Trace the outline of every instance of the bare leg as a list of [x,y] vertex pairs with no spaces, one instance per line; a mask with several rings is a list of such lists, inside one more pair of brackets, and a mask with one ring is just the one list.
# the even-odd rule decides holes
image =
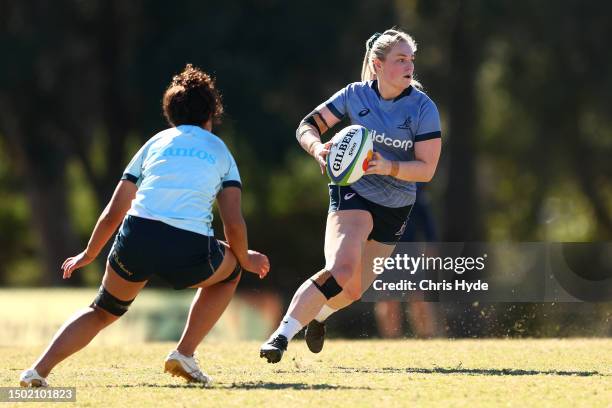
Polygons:
[[[116,321],[119,317],[99,308],[94,306],[80,311],[71,317],[58,331],[48,347],[33,366],[41,376],[46,377],[57,364],[84,347],[105,327]],[[133,300],[140,290],[145,286],[146,282],[131,282],[125,280],[115,273],[107,262],[106,271],[102,283],[112,295],[121,300]]]
[[[326,269],[346,291],[346,295],[353,297],[350,303],[355,300],[356,290],[352,291],[348,289],[349,282],[360,279],[361,263],[354,261],[362,258],[363,245],[372,227],[372,217],[368,212],[360,210],[345,210],[328,214],[325,242]],[[287,311],[286,315],[298,321],[301,326],[308,324],[318,313],[326,302],[326,298],[309,278],[298,288]]]
[[88,344],[102,329],[119,318],[99,308],[89,307],[78,312],[69,319],[58,331],[50,344],[34,365],[34,367],[41,376],[46,377],[55,366],[66,358],[80,350]]
[[397,338],[401,337],[402,331],[402,320],[400,303],[397,301],[380,301],[375,304],[375,315],[379,334],[384,338]]
[[326,302],[328,306],[336,310],[338,310],[348,306],[354,302],[344,291],[338,295],[330,299]]
[[314,318],[326,301],[325,297],[314,285],[310,280],[306,280],[297,290],[288,309],[287,314],[300,322],[303,327],[305,325]]
[[194,354],[196,348],[216,323],[225,310],[234,294],[239,278],[225,283],[220,282],[208,287],[198,289],[191,306],[186,325],[181,338],[176,349],[185,356],[190,356]]
[[[368,289],[375,279],[377,275],[373,273],[373,259],[376,257],[387,257],[391,255],[395,247],[392,245],[387,245],[376,241],[371,240],[366,242],[363,248],[361,274],[352,278],[352,285],[358,287],[361,294]],[[333,309],[338,310],[346,307],[355,301],[345,290],[336,296],[328,300],[326,304]]]
[[225,256],[221,264],[211,277],[204,281],[194,286],[199,288],[194,297],[183,333],[177,347],[177,351],[185,356],[192,356],[200,343],[216,323],[227,307],[236,289],[240,276],[228,282],[221,282],[225,279],[233,272],[237,264],[237,260],[225,242],[220,243],[226,246],[225,252]]
[[[278,328],[260,348],[260,357],[267,359],[268,363],[278,363],[287,347],[287,343],[298,333],[300,329],[311,322],[319,313],[323,313],[322,309],[329,297],[335,294],[339,286],[352,301],[361,297],[361,262],[364,244],[368,235],[372,229],[373,221],[370,213],[363,210],[343,210],[328,214],[325,241],[325,256],[326,262],[325,269],[319,272],[300,286],[296,292],[289,307]],[[308,347],[315,353],[321,350],[322,342],[309,341],[307,336]],[[308,333],[312,333],[309,327]]]
[[438,335],[437,323],[437,319],[433,304],[418,300],[416,300],[409,303],[410,311],[410,320],[413,330],[417,337],[422,338],[430,338]]

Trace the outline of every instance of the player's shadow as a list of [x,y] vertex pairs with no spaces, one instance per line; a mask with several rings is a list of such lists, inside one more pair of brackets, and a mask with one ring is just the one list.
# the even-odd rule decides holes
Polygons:
[[[288,383],[278,383],[258,381],[259,382],[247,382],[223,384],[216,384],[211,387],[214,389],[243,389],[247,390],[256,389],[281,390],[289,389],[300,390],[373,390],[373,388],[367,387],[350,386],[327,384]],[[136,384],[107,385],[106,388],[203,388],[203,386],[198,384],[166,384],[144,383]],[[380,388],[375,389],[380,390]]]
[[125,384],[107,385],[106,388],[179,388],[183,389],[194,388],[205,388],[202,384],[193,383],[177,384],[166,384],[144,383],[137,383],[135,384]]
[[296,383],[279,383],[259,381],[255,382],[245,382],[226,384],[220,384],[218,388],[235,389],[258,389],[281,390],[285,389],[304,390],[373,390],[373,388],[362,386],[351,386],[328,384],[318,384]]
[[459,366],[452,368],[437,367],[429,368],[402,368],[386,367],[380,368],[334,367],[339,371],[347,373],[353,372],[358,373],[370,373],[393,374],[403,373],[430,374],[459,374],[474,375],[497,376],[523,376],[544,375],[567,376],[608,376],[597,371],[574,371],[552,370],[534,370],[512,369],[502,368],[504,369],[478,369],[464,368]]

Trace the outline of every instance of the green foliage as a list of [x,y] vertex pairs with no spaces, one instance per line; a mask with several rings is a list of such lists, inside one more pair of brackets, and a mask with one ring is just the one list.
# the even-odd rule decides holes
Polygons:
[[283,166],[284,170],[273,173],[269,179],[270,187],[269,202],[268,206],[271,213],[280,217],[284,217],[297,214],[309,213],[326,208],[328,197],[326,185],[329,181],[326,175],[322,175],[319,165],[312,157],[300,149],[300,151],[290,151],[287,155]]
[[37,259],[33,259],[32,255],[36,242],[29,229],[30,214],[27,200],[19,186],[19,180],[15,177],[10,165],[9,155],[0,137],[0,285],[5,284],[31,285],[36,283],[39,276],[38,270],[40,263]]
[[77,161],[71,161],[68,166],[67,171],[69,190],[68,192],[71,220],[75,226],[81,240],[85,242],[88,238],[101,210],[99,207],[91,188],[84,176],[81,166]]
[[20,257],[15,257],[9,261],[7,270],[11,273],[6,273],[5,282],[6,286],[21,287],[30,287],[37,286],[41,280],[42,271],[43,269],[40,260],[36,258],[19,256]]

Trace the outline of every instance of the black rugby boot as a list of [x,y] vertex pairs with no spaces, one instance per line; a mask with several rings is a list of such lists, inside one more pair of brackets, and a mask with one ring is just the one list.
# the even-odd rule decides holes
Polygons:
[[324,343],[326,330],[326,326],[324,322],[319,322],[314,318],[307,326],[305,333],[305,337],[306,343],[309,349],[313,353],[318,353],[322,350]]
[[283,335],[279,334],[262,345],[260,349],[260,358],[266,358],[268,363],[278,363],[281,359],[283,354],[287,349],[288,343],[288,339]]

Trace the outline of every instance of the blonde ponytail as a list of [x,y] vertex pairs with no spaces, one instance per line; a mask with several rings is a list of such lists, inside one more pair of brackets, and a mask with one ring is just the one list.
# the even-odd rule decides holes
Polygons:
[[375,79],[376,75],[371,66],[370,65],[370,58],[371,50],[367,49],[366,50],[366,51],[363,62],[361,74],[361,80],[365,82],[365,81],[369,81]]
[[377,32],[376,31],[366,42],[366,51],[362,65],[361,78],[362,81],[368,81],[376,79],[376,74],[373,68],[371,55],[374,44],[382,34]]

